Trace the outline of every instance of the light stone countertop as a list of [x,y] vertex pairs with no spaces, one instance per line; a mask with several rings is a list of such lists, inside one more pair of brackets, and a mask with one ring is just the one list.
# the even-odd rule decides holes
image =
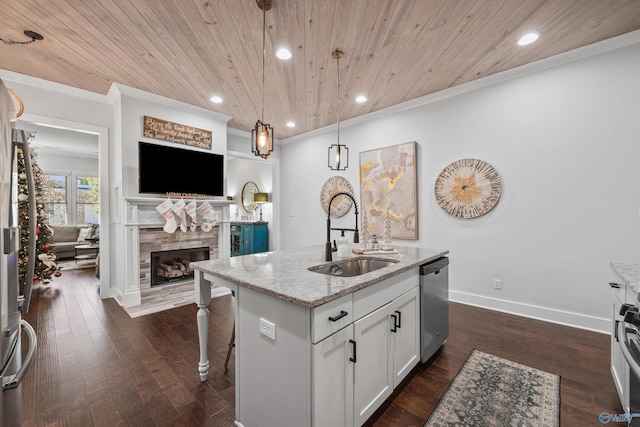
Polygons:
[[619,263],[611,262],[610,266],[615,273],[623,280],[624,284],[632,288],[636,295],[640,290],[640,264],[635,264]]
[[[359,255],[351,254],[348,258],[359,257],[399,260],[395,264],[355,277],[337,277],[309,271],[309,267],[325,264],[324,257],[325,245],[319,245],[293,250],[277,251],[204,261],[193,262],[189,265],[197,270],[245,287],[255,289],[281,299],[306,307],[313,308],[418,266],[446,255],[450,251],[432,249],[394,246],[398,254],[370,255]],[[333,262],[346,259],[339,258],[334,251]]]

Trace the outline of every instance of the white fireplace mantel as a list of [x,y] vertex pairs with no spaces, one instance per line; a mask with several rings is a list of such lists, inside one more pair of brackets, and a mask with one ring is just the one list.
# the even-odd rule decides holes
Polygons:
[[[156,210],[156,206],[164,202],[166,198],[122,197],[122,207],[124,232],[125,254],[124,260],[125,266],[126,289],[121,302],[126,307],[140,305],[141,301],[140,274],[140,229],[163,227],[167,220]],[[230,256],[230,216],[229,207],[234,201],[214,199],[195,199],[198,206],[206,201],[213,207],[218,219],[218,257],[223,258]],[[189,203],[192,199],[185,198],[185,202]],[[180,228],[175,233],[181,233]],[[197,228],[200,229],[200,223]]]
[[[151,227],[163,226],[164,222],[162,215],[154,208],[168,199],[161,198],[123,197],[124,204],[123,208],[124,212],[124,226]],[[206,201],[213,207],[217,214],[220,222],[229,222],[229,206],[234,202],[229,200],[209,199],[195,199],[198,206]],[[187,204],[194,199],[184,199]]]

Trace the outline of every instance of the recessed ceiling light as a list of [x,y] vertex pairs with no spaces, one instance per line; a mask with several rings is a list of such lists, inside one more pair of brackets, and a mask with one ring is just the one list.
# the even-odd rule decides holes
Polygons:
[[294,122],[290,121],[286,123],[286,126],[290,128],[292,128],[296,126],[296,124]]
[[210,98],[211,102],[216,103],[218,104],[223,102],[222,98],[216,95],[215,95]]
[[519,39],[518,44],[518,45],[523,46],[530,44],[534,42],[539,38],[539,34],[535,33],[528,33]]
[[279,59],[286,60],[290,59],[292,56],[292,54],[288,49],[284,48],[280,48],[276,53],[276,55]]
[[363,95],[360,95],[355,98],[355,101],[359,103],[363,103],[367,101],[367,97]]

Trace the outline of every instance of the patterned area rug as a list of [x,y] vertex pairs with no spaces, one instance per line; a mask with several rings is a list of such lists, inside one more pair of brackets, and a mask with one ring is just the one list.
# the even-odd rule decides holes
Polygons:
[[469,356],[427,421],[424,427],[501,426],[523,426],[540,427],[559,426],[560,386],[560,376],[494,356],[474,349]]

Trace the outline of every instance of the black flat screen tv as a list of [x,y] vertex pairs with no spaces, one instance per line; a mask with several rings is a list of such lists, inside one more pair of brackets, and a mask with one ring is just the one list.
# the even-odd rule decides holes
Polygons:
[[224,155],[160,145],[140,141],[138,152],[139,193],[151,193],[156,194],[175,193],[198,194],[210,196],[224,196]]

